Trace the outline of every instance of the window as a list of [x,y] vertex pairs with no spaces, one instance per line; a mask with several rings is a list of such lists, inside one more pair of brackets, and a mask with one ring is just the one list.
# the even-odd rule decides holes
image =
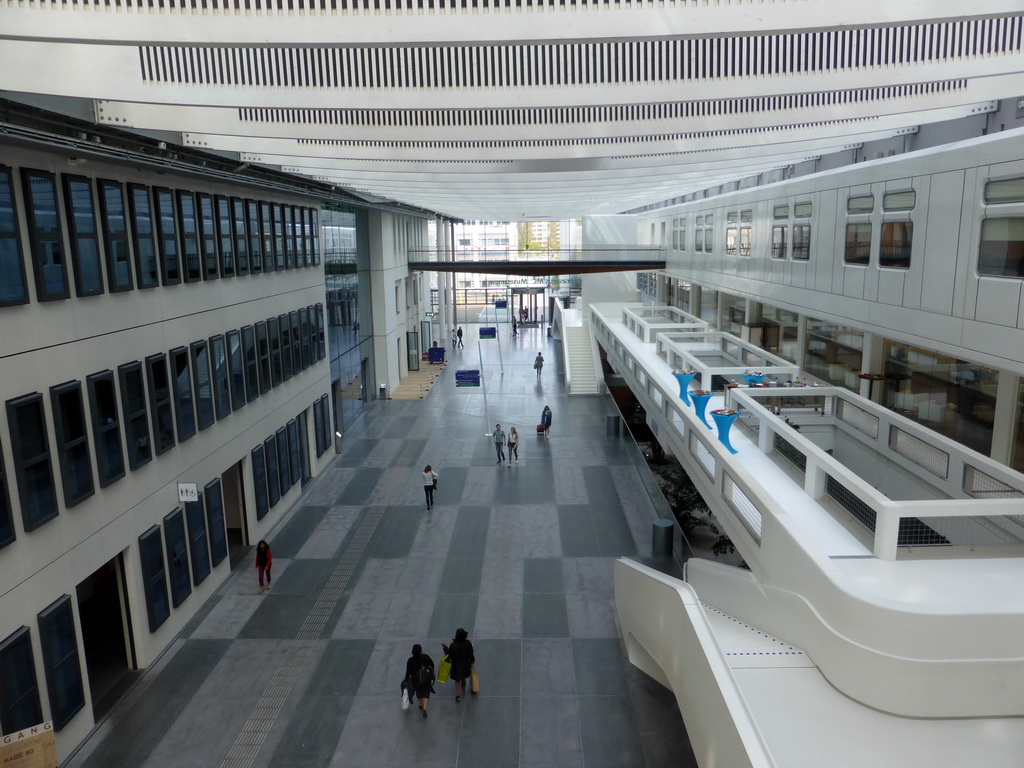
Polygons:
[[778,220],[784,220],[789,218],[789,205],[777,205],[773,207],[773,219]]
[[911,210],[915,207],[916,199],[916,192],[912,190],[908,191],[896,192],[887,193],[883,195],[883,211],[907,211]]
[[140,564],[150,632],[156,631],[170,615],[162,542],[159,526],[154,525],[139,537],[139,546]]
[[713,250],[713,230],[710,226],[704,229],[704,251],[710,254]]
[[318,398],[313,404],[314,433],[316,454],[318,458],[323,454],[326,448],[323,438],[323,420],[324,416],[322,403]]
[[844,260],[847,265],[869,265],[871,233],[872,225],[868,223],[848,223],[846,229],[846,238]]
[[787,232],[787,226],[772,226],[772,238],[771,257],[774,259],[785,259],[787,254],[787,242],[786,238]]
[[177,195],[182,246],[184,278],[185,283],[198,281],[202,279],[202,264],[200,255],[199,234],[195,197],[192,192],[178,190]]
[[326,343],[324,329],[323,305],[318,303],[316,306],[316,324],[318,339],[318,360],[322,360],[326,356],[325,343]]
[[205,341],[191,343],[191,358],[193,373],[194,390],[196,394],[197,410],[197,425],[199,430],[205,429],[214,423],[214,405],[211,378],[209,352]]
[[193,391],[189,360],[189,352],[184,346],[170,350],[172,392],[174,404],[178,441],[183,442],[196,433],[196,426]]
[[289,442],[286,428],[282,427],[276,431],[277,457],[280,476],[281,496],[283,496],[291,487],[293,482],[290,472]]
[[16,539],[16,535],[13,525],[10,503],[10,498],[8,488],[8,484],[2,452],[0,452],[0,549],[1,549]]
[[739,221],[739,215],[737,211],[733,211],[726,214],[726,219],[727,223],[733,223]]
[[132,220],[132,237],[138,288],[143,289],[156,287],[159,281],[153,222],[149,191],[145,186],[130,184],[128,188],[129,192],[129,204]]
[[53,174],[41,171],[22,169],[25,194],[26,215],[33,268],[38,301],[47,301],[69,298],[68,280],[63,250],[63,241],[57,202],[57,195]]
[[913,232],[913,223],[908,221],[902,222],[886,222],[882,223],[879,266],[883,268],[909,269],[911,261],[911,256]]
[[52,719],[55,731],[59,731],[85,706],[84,689],[71,598],[65,594],[39,614],[37,618]]
[[259,377],[258,373],[259,365],[256,348],[255,332],[253,326],[244,326],[241,330],[242,353],[244,369],[245,397],[246,401],[251,401],[259,397]]
[[739,252],[741,256],[751,256],[752,248],[752,228],[749,226],[741,226],[739,232]]
[[235,239],[235,250],[237,265],[237,274],[242,275],[249,274],[249,240],[246,228],[245,203],[241,199],[231,198],[231,205],[233,216],[233,224]]
[[793,260],[809,260],[809,256],[811,225],[794,225],[793,230],[793,248],[792,256]]
[[[694,250],[698,252],[703,252],[703,228],[698,226],[694,231]],[[698,225],[700,224],[702,217],[697,217],[698,221]]]
[[320,400],[323,412],[324,446],[325,450],[331,446],[333,438],[333,422],[330,407],[330,401],[327,394],[323,394]]
[[118,413],[115,388],[112,372],[108,370],[87,376],[87,380],[100,487],[106,487],[125,476],[124,458],[121,440],[120,422]]
[[872,213],[874,206],[874,200],[873,195],[867,195],[865,196],[857,196],[848,198],[847,205],[847,212],[851,214],[859,214]]
[[296,419],[292,419],[287,422],[287,430],[289,450],[289,463],[290,477],[292,484],[299,483],[301,476],[301,466],[300,445],[298,423]]
[[220,264],[222,277],[232,277],[235,273],[234,250],[234,234],[230,202],[226,197],[218,196],[215,198],[217,215],[217,230],[219,239],[221,260]]
[[57,516],[58,510],[52,473],[51,462],[42,395],[35,393],[7,401],[6,406],[12,446],[12,463],[17,482],[23,523],[26,531],[31,531]]
[[280,384],[282,380],[281,338],[278,318],[269,318],[267,323],[270,340],[272,385],[276,386]]
[[301,362],[303,370],[309,367],[313,361],[312,334],[310,320],[310,307],[304,307],[299,312],[299,316],[300,328],[299,332],[301,340]]
[[178,508],[171,513],[164,517],[164,533],[171,591],[171,599],[173,607],[177,608],[191,593],[191,584],[189,572],[190,566],[188,556],[182,508]]
[[269,336],[267,326],[264,321],[258,321],[255,326],[255,330],[259,367],[259,377],[260,393],[265,393],[271,389],[272,383],[270,357]]
[[98,184],[99,190],[99,198],[105,250],[108,287],[111,292],[127,291],[133,289],[133,282],[130,264],[131,256],[126,216],[126,211],[123,186],[119,182],[100,180]]
[[217,419],[223,419],[231,413],[231,396],[225,339],[223,335],[218,335],[210,338],[210,344],[213,372],[215,410]]
[[207,523],[209,531],[212,566],[217,566],[227,555],[228,551],[223,508],[220,479],[215,479],[204,487],[203,495],[205,500]]
[[812,216],[813,208],[812,202],[796,203],[794,209],[794,218],[809,218]]
[[285,205],[281,208],[284,216],[284,227],[286,262],[286,269],[294,269],[296,266],[296,244],[294,214],[294,207]]
[[281,352],[283,375],[283,380],[291,379],[293,363],[293,357],[291,347],[291,335],[289,319],[287,314],[278,315],[278,324],[280,329],[281,341]]
[[73,381],[50,388],[51,402],[65,507],[69,509],[94,494],[92,468],[80,382]]
[[249,241],[248,249],[250,260],[250,270],[253,274],[262,272],[263,252],[262,253],[263,244],[260,229],[259,211],[257,202],[248,199],[245,203],[246,215],[246,225]]
[[1024,202],[1024,177],[1003,180],[986,182],[984,190],[984,199],[987,204],[993,204],[1019,202]]
[[736,227],[729,227],[726,229],[725,242],[726,255],[737,255],[737,248],[738,232]]
[[188,533],[190,558],[193,582],[197,586],[202,583],[209,574],[211,569],[208,545],[207,524],[203,509],[203,495],[200,491],[197,501],[184,503],[185,515]]
[[308,238],[308,226],[307,219],[308,209],[299,207],[295,209],[295,221],[297,253],[297,263],[299,267],[305,267],[310,264],[308,250],[309,239]]
[[266,464],[266,475],[267,479],[269,504],[271,508],[276,505],[280,499],[280,491],[279,472],[277,458],[277,445],[276,438],[272,436],[268,438],[264,441],[264,453]]
[[284,270],[286,267],[286,252],[285,247],[286,238],[284,230],[284,221],[282,207],[279,203],[272,204],[273,229],[275,264],[276,270]]
[[217,279],[219,275],[219,261],[218,242],[216,230],[214,204],[213,199],[209,194],[199,193],[197,197],[199,209],[199,226],[200,248],[203,267],[203,277],[207,280]]
[[156,209],[156,221],[160,256],[161,274],[163,286],[181,283],[180,253],[179,249],[174,196],[172,190],[161,188],[154,188],[154,194]]
[[303,368],[302,363],[302,338],[300,332],[301,329],[298,310],[294,310],[289,313],[288,318],[291,334],[292,358],[292,367],[293,373],[297,375]]
[[978,273],[982,275],[1018,278],[1024,277],[1024,218],[987,218],[982,221],[978,266]]
[[260,228],[262,239],[263,268],[265,272],[274,271],[276,260],[275,242],[273,226],[272,211],[271,203],[259,202],[260,220]]
[[28,627],[21,627],[0,643],[0,729],[4,733],[12,733],[41,723],[43,719],[38,693],[34,660]]
[[269,508],[267,494],[267,480],[263,446],[261,445],[252,449],[251,454],[257,520],[261,520],[267,515]]
[[155,442],[155,452],[158,456],[173,448],[175,444],[171,398],[171,386],[165,354],[158,354],[146,358],[149,401]]
[[102,294],[104,289],[97,228],[92,187],[90,180],[84,177],[65,175],[63,179],[69,231],[70,250],[74,273],[76,295],[80,297]]
[[236,329],[226,333],[226,340],[228,351],[228,371],[232,410],[237,410],[246,404],[246,390],[244,378],[244,369],[242,357],[242,348],[240,332]]
[[311,245],[312,263],[317,266],[320,265],[319,237],[318,216],[318,212],[314,209],[309,209],[310,219]]
[[298,447],[298,452],[300,459],[300,473],[301,483],[304,487],[311,477],[309,454],[308,432],[307,421],[307,412],[304,410],[297,415],[297,430],[299,442]]
[[11,172],[9,168],[0,166],[0,306],[4,306],[27,303],[28,297],[21,245]]
[[128,449],[129,468],[136,470],[151,460],[150,436],[147,423],[146,400],[144,392],[141,364],[136,362],[119,366],[118,370],[121,392],[121,397]]

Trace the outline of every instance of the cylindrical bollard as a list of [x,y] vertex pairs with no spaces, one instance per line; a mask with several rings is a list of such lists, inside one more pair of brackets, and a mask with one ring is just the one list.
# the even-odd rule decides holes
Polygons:
[[618,436],[620,433],[620,425],[621,419],[618,414],[606,414],[606,434],[609,436]]
[[387,384],[379,384],[379,399],[383,400],[387,398]]
[[652,556],[656,559],[668,559],[672,557],[673,549],[673,542],[674,524],[671,520],[665,519],[658,519],[653,522],[652,533]]

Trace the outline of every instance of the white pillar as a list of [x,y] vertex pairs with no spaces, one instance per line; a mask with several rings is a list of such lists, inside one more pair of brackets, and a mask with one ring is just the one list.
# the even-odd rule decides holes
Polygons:
[[1000,370],[998,374],[992,442],[990,453],[991,458],[1004,464],[1009,464],[1011,458],[1014,433],[1017,400],[1018,396],[1019,376],[1012,371]]

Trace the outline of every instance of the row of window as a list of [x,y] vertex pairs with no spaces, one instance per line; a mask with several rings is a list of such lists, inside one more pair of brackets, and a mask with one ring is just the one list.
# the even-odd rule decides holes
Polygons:
[[[136,470],[190,437],[325,357],[323,306],[316,304],[179,348],[118,366],[116,388],[113,371],[106,370],[88,376],[89,412],[100,487],[107,487],[126,475],[124,445],[127,449],[127,469]],[[57,516],[58,509],[43,396],[33,393],[6,402],[13,463],[24,529],[29,532]],[[95,494],[94,479],[81,382],[74,380],[49,388],[65,508],[70,508]],[[3,458],[0,454],[0,549],[16,539],[11,512]],[[120,411],[116,390],[120,388]],[[122,422],[126,440],[122,444]]]
[[[78,297],[193,282],[320,265],[318,214],[314,208],[216,195],[188,190],[166,188],[65,174],[57,175],[43,171],[21,168],[24,216],[37,301],[68,299],[72,280]],[[11,168],[0,166],[0,306],[23,304],[29,300],[19,227],[19,214]]]

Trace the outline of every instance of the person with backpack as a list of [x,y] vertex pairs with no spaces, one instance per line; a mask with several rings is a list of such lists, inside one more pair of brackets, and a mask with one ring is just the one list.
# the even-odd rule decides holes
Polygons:
[[472,667],[475,662],[474,650],[472,644],[468,639],[468,633],[464,628],[458,628],[450,645],[442,644],[442,649],[448,656],[451,663],[450,679],[455,681],[455,701],[460,703],[462,694],[467,688],[467,681],[472,671]]
[[541,417],[541,424],[545,438],[548,439],[552,421],[552,413],[549,406],[545,404]]
[[406,689],[415,693],[424,719],[427,719],[427,707],[430,695],[433,691],[433,684],[435,679],[434,662],[427,654],[422,652],[421,644],[415,644],[412,648],[412,654],[407,661],[406,673],[404,683]]

